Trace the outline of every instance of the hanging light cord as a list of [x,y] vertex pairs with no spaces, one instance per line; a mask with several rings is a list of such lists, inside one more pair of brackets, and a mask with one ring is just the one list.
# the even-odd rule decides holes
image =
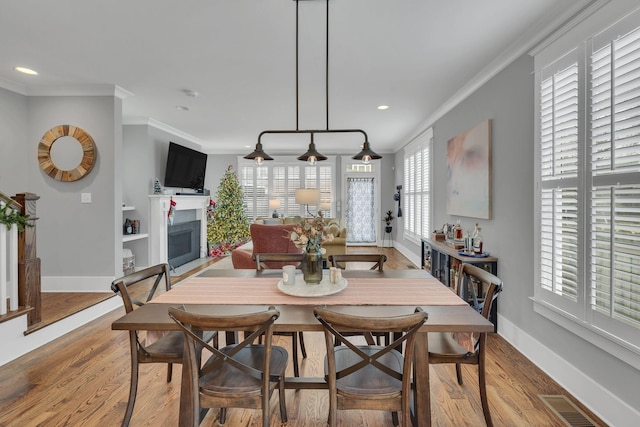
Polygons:
[[[296,87],[295,91],[296,95],[296,123],[295,130],[264,130],[259,135],[257,148],[259,147],[261,155],[265,155],[262,151],[261,139],[264,134],[311,134],[311,142],[313,145],[313,134],[318,133],[359,133],[363,135],[364,139],[364,146],[366,150],[369,150],[368,136],[364,130],[358,129],[338,129],[330,130],[329,127],[329,0],[326,0],[326,51],[325,74],[325,86],[326,90],[325,94],[326,108],[326,129],[312,129],[300,130],[299,127],[299,0],[296,0],[296,15],[295,28],[296,34],[295,47],[296,51],[295,60]],[[272,160],[267,156],[264,160]],[[377,158],[382,158],[371,152]],[[252,158],[251,155],[244,158]]]

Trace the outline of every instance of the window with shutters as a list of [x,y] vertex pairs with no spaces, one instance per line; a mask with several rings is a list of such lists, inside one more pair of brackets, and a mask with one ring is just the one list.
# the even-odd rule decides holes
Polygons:
[[[574,50],[536,72],[538,121],[538,188],[536,205],[539,213],[537,288],[535,294],[537,311],[542,314],[555,312],[549,317],[575,331],[577,325],[598,335],[596,345],[619,356],[628,350],[640,356],[640,220],[640,28],[637,13],[585,41]],[[565,324],[562,319],[569,319],[573,324]]]
[[[289,158],[284,156],[275,161],[270,161],[258,166],[252,161],[242,158],[238,158],[239,174],[242,187],[246,213],[251,222],[258,217],[270,217],[272,213],[268,207],[270,198],[280,200],[280,208],[275,209],[280,216],[306,216],[306,206],[301,206],[295,202],[295,191],[300,188],[319,188],[321,192],[321,202],[329,203],[328,209],[323,209],[323,214],[327,217],[331,217],[334,210],[334,202],[331,195],[335,193],[335,183],[333,178],[335,169],[335,157],[331,157],[327,160],[315,166],[309,166],[293,157]],[[321,206],[308,206],[313,213],[319,210]]]
[[431,232],[431,166],[430,162],[433,133],[431,127],[404,149],[404,180],[402,192],[403,200],[404,237],[419,243],[421,238],[429,237]]

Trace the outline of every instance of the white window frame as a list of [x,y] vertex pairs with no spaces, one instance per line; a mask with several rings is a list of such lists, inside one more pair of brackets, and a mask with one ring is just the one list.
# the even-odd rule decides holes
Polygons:
[[[564,46],[568,52],[555,61],[549,61],[549,54],[541,55],[544,59],[539,64],[536,56],[535,98],[536,164],[535,201],[536,217],[540,219],[535,226],[535,263],[534,310],[545,317],[631,365],[640,367],[640,328],[605,315],[591,308],[594,300],[592,282],[595,278],[592,263],[594,231],[596,218],[592,219],[592,190],[595,186],[616,188],[629,184],[640,186],[640,169],[632,173],[618,173],[614,170],[607,173],[594,173],[592,169],[591,78],[592,55],[603,45],[629,33],[633,29],[640,27],[640,8],[623,19],[583,41],[577,46]],[[540,90],[542,82],[558,71],[565,70],[572,62],[578,67],[578,100],[576,110],[578,114],[578,169],[574,176],[542,176],[541,145],[543,134],[540,128],[541,120],[541,97]],[[550,287],[548,276],[544,274],[542,215],[545,209],[542,198],[543,191],[556,191],[565,188],[577,188],[577,244],[576,293],[575,298],[566,298],[555,282]]]
[[[336,157],[332,156],[314,166],[310,166],[293,156],[279,156],[277,160],[264,162],[260,167],[252,160],[245,159],[239,156],[237,160],[240,180],[242,185],[243,168],[250,168],[254,170],[253,179],[254,186],[257,178],[255,171],[261,168],[266,168],[268,181],[265,201],[268,210],[268,199],[275,198],[280,200],[281,206],[277,211],[281,216],[306,216],[306,206],[297,205],[290,195],[294,194],[290,191],[299,188],[316,188],[321,189],[321,203],[330,200],[331,208],[322,212],[327,217],[332,217],[336,209],[335,195]],[[299,176],[297,180],[285,179],[284,189],[275,188],[273,171],[275,167],[299,167]],[[268,211],[268,215],[259,214],[260,211],[256,205],[256,195],[250,209],[245,200],[245,212],[250,221],[254,221],[258,217],[271,216],[272,211]],[[316,213],[321,207],[309,205],[309,210]],[[320,174],[320,171],[329,167],[329,173]],[[282,190],[282,194],[276,194]]]
[[[403,229],[403,235],[405,239],[421,245],[421,238],[428,238],[431,232],[432,212],[432,174],[433,128],[428,128],[413,141],[404,148],[403,162],[404,174],[404,179],[402,191]],[[417,165],[416,160],[420,163],[420,171]]]

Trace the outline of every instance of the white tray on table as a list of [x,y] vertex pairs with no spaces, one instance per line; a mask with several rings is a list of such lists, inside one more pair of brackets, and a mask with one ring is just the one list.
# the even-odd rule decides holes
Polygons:
[[340,292],[346,288],[348,284],[348,282],[345,278],[341,277],[337,284],[330,283],[329,274],[324,274],[321,282],[317,284],[308,284],[305,282],[302,274],[295,274],[295,284],[291,285],[284,284],[282,279],[278,282],[277,286],[280,291],[288,295],[302,297],[315,297],[331,295]]

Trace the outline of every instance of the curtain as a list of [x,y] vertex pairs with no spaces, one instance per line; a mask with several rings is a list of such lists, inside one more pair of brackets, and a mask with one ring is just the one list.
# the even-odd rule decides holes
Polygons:
[[376,243],[376,238],[375,216],[374,201],[374,178],[347,178],[346,224],[347,230],[347,243]]

